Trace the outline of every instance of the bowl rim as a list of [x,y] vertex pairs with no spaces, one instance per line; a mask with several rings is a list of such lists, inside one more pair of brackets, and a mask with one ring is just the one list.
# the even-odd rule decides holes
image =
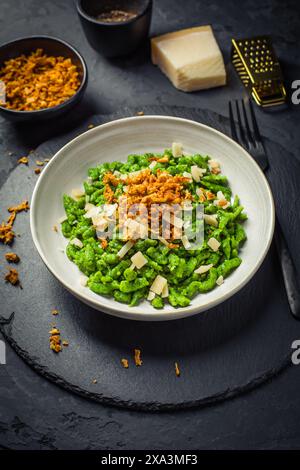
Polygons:
[[134,22],[146,14],[149,8],[152,7],[152,0],[147,0],[147,3],[143,9],[137,15],[130,19],[125,21],[117,22],[105,22],[97,20],[92,16],[86,13],[82,7],[82,0],[76,0],[76,5],[78,14],[88,21],[94,24],[109,27],[114,27],[118,26],[121,27],[125,25],[127,25]]
[[31,116],[38,116],[47,114],[60,109],[76,100],[79,94],[84,91],[87,84],[88,76],[88,71],[86,63],[84,58],[81,54],[76,48],[66,41],[62,39],[53,36],[45,35],[31,35],[33,36],[20,37],[0,45],[0,51],[4,48],[10,45],[24,41],[30,39],[36,40],[45,39],[62,44],[75,53],[79,59],[81,63],[83,71],[83,75],[80,86],[72,96],[62,103],[58,105],[48,108],[44,108],[39,110],[25,111],[10,109],[0,105],[0,110],[8,114],[26,118],[26,117]]
[[[76,297],[90,306],[96,309],[114,316],[132,320],[147,321],[164,321],[175,320],[181,318],[187,318],[202,311],[206,311],[222,303],[234,295],[244,287],[253,277],[263,262],[269,250],[273,238],[275,223],[275,207],[272,192],[269,184],[262,170],[248,152],[236,142],[225,134],[211,127],[193,120],[171,116],[148,115],[141,117],[128,117],[119,119],[100,125],[77,136],[62,147],[52,158],[36,183],[31,199],[30,222],[31,235],[36,248],[40,256],[48,269],[64,287]],[[121,304],[112,299],[111,305],[101,305],[101,296],[99,296],[99,302],[94,301],[90,296],[84,293],[79,293],[71,284],[64,280],[60,273],[50,266],[44,254],[39,242],[39,238],[37,228],[35,222],[35,216],[38,198],[37,196],[40,188],[50,169],[66,150],[73,146],[83,138],[87,138],[87,135],[101,131],[117,125],[121,123],[133,122],[141,119],[146,120],[161,120],[188,123],[201,127],[221,137],[237,148],[256,168],[260,174],[267,193],[270,206],[270,221],[267,237],[267,243],[261,256],[256,262],[251,271],[232,289],[218,297],[209,301],[204,308],[195,305],[191,305],[187,307],[174,308],[174,312],[159,310],[154,314],[150,312],[144,312],[142,308],[137,309],[131,312],[125,311],[121,312]]]

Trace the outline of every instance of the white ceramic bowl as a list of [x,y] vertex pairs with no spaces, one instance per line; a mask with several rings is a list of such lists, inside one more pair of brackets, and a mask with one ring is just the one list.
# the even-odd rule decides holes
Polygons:
[[[214,129],[192,121],[173,117],[162,116],[145,116],[121,119],[92,129],[77,137],[62,148],[52,159],[40,176],[33,193],[30,220],[32,236],[36,247],[43,261],[56,278],[71,292],[82,301],[97,309],[113,315],[129,319],[142,320],[168,320],[187,317],[206,310],[224,301],[237,292],[252,278],[264,259],[270,246],[274,229],[274,206],[271,191],[263,173],[251,157],[243,148],[226,136]],[[182,142],[186,153],[196,153],[207,154],[221,162],[222,172],[227,175],[234,194],[238,194],[249,218],[245,225],[248,238],[242,249],[241,256],[244,262],[225,281],[222,285],[207,293],[196,296],[188,307],[176,309],[169,305],[162,310],[156,310],[146,301],[134,308],[117,302],[113,299],[100,296],[79,284],[80,273],[76,265],[68,260],[64,251],[67,241],[61,233],[54,232],[52,228],[64,214],[62,199],[63,193],[70,193],[73,188],[81,187],[89,168],[105,161],[126,160],[128,153],[160,152],[165,148],[170,147],[173,141]]]

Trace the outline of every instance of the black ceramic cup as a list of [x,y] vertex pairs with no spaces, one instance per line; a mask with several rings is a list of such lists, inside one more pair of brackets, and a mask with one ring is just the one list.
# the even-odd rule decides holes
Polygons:
[[23,121],[25,122],[46,120],[56,118],[64,114],[79,103],[84,93],[87,84],[88,76],[87,68],[84,59],[76,49],[63,40],[48,36],[30,36],[32,37],[20,38],[0,46],[0,69],[5,61],[19,56],[23,54],[27,55],[39,48],[43,49],[46,54],[50,56],[61,56],[72,59],[72,63],[76,65],[79,72],[79,77],[81,82],[80,86],[74,95],[64,102],[59,105],[49,108],[33,111],[21,111],[10,109],[0,106],[0,112],[2,116],[12,121]]
[[[131,53],[148,37],[151,20],[152,10],[152,0],[77,0],[77,9],[81,23],[87,38],[91,46],[97,51],[107,57],[115,57],[127,55]],[[101,14],[110,12],[112,10],[121,10],[130,13],[134,13],[133,17],[125,21],[106,22],[102,20],[97,19]]]

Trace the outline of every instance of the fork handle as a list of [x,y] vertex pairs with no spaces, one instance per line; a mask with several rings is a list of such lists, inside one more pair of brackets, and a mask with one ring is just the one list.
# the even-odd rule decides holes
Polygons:
[[288,300],[292,314],[296,319],[300,320],[300,293],[296,270],[287,245],[281,228],[280,223],[276,216],[276,224],[274,237],[282,271],[285,286]]

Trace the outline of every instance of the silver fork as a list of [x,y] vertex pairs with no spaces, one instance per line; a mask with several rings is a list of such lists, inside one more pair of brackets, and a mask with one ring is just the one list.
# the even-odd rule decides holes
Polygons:
[[[232,138],[247,150],[264,172],[266,171],[269,165],[269,161],[263,143],[259,130],[253,107],[251,100],[248,100],[248,106],[242,99],[241,101],[235,100],[235,107],[232,102],[229,102],[229,114]],[[285,287],[291,312],[296,319],[300,320],[300,293],[296,270],[282,231],[277,215],[274,236],[277,250],[281,266]],[[235,109],[237,120],[237,126],[234,119],[234,109]]]

